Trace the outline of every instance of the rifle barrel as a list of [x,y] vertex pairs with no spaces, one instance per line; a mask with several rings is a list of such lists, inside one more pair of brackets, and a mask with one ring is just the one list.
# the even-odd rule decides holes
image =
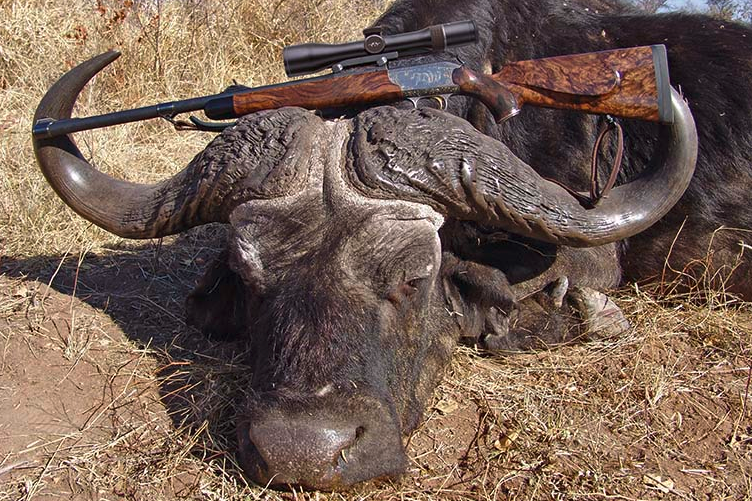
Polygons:
[[105,127],[161,117],[171,118],[178,114],[202,110],[208,101],[227,95],[227,93],[222,93],[177,101],[173,101],[139,108],[80,118],[73,118],[57,120],[51,119],[40,119],[33,126],[33,135],[38,138],[49,138],[81,131]]
[[35,138],[44,139],[77,132],[155,118],[172,118],[178,114],[204,110],[209,102],[238,94],[267,91],[273,89],[296,85],[302,82],[308,82],[326,79],[331,75],[324,75],[304,79],[250,88],[242,86],[233,86],[220,93],[183,100],[167,102],[149,106],[86,117],[61,119],[41,118],[33,125],[32,133]]

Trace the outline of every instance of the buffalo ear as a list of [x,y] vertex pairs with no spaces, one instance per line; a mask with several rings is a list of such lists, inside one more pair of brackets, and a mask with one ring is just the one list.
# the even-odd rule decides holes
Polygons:
[[563,343],[575,337],[581,332],[579,319],[565,301],[569,283],[566,278],[556,280],[538,292],[519,299],[503,272],[493,267],[475,262],[462,260],[445,252],[442,261],[442,272],[447,296],[454,311],[462,315],[458,318],[463,332],[461,341],[494,352],[525,351]]
[[504,273],[493,267],[475,262],[462,260],[449,253],[442,255],[442,274],[446,295],[453,310],[461,315],[458,319],[461,325],[463,341],[485,347],[485,340],[490,336],[505,338],[509,335],[509,322],[516,314],[517,306],[513,291]]
[[193,290],[186,299],[186,319],[188,324],[194,326],[209,338],[225,340],[235,338],[243,332],[246,321],[244,313],[244,284],[242,280],[228,265],[228,253],[224,250],[210,266]]

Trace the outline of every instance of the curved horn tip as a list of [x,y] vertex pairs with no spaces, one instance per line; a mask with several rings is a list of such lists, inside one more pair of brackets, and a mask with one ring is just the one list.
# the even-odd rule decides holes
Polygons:
[[90,59],[89,61],[99,60],[101,57],[101,60],[106,61],[105,66],[108,65],[122,55],[120,51],[113,49],[111,49]]
[[86,61],[76,66],[61,76],[50,88],[40,101],[34,116],[34,124],[41,118],[48,118],[57,119],[70,118],[73,106],[78,95],[85,85],[98,73],[122,55],[119,51],[111,50],[93,57]]
[[[205,219],[200,210],[204,207],[185,196],[185,186],[193,181],[194,170],[190,167],[169,179],[154,185],[139,184],[119,180],[99,171],[84,158],[69,134],[48,138],[32,135],[32,141],[38,164],[46,179],[61,199],[78,214],[109,232],[128,238],[154,238],[176,233],[198,225],[220,220],[213,215]],[[39,103],[34,118],[35,125],[41,117],[56,120],[69,119],[80,92],[93,77],[120,56],[120,52],[112,50],[96,56],[72,68],[58,79],[47,92]]]

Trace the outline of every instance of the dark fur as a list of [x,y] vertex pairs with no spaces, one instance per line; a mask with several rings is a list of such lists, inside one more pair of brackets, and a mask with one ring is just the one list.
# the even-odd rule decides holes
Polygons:
[[[474,69],[496,71],[508,61],[655,43],[667,43],[672,80],[690,102],[699,129],[700,151],[696,177],[678,206],[656,226],[626,242],[589,249],[571,249],[522,239],[480,225],[448,220],[440,231],[442,253],[434,255],[435,269],[427,276],[423,270],[432,251],[431,230],[375,204],[372,208],[327,203],[319,194],[270,208],[260,204],[255,220],[235,226],[228,253],[220,257],[188,300],[189,319],[207,333],[219,336],[247,336],[255,355],[255,372],[247,412],[237,420],[242,464],[253,479],[321,488],[339,487],[371,477],[396,474],[405,464],[398,436],[414,429],[461,336],[492,349],[524,349],[564,341],[580,333],[571,308],[557,300],[556,279],[567,276],[569,283],[604,290],[619,284],[623,277],[642,280],[661,275],[672,244],[671,265],[680,271],[690,261],[703,258],[714,231],[721,226],[752,228],[752,213],[747,206],[752,180],[751,155],[752,131],[752,29],[699,16],[677,15],[639,16],[618,2],[498,1],[406,0],[395,3],[378,23],[391,32],[409,31],[437,23],[474,18],[480,29],[480,44],[460,50],[461,58]],[[574,187],[583,187],[598,120],[585,115],[530,108],[500,128],[481,105],[466,98],[453,99],[451,110],[502,141],[545,176],[554,177]],[[655,150],[656,127],[630,121],[625,124],[626,150],[622,181],[627,181]],[[310,454],[288,436],[303,433],[302,443],[319,444],[311,426],[337,430],[335,435],[348,445]],[[740,233],[722,232],[714,239],[714,266],[719,269],[739,253]],[[734,275],[732,287],[750,299],[750,264],[747,258]],[[259,265],[240,246],[259,240]],[[312,473],[322,468],[340,472],[335,479]],[[308,454],[297,472],[284,468]],[[346,464],[336,459],[346,451],[352,460]],[[268,462],[278,452],[277,465]]]

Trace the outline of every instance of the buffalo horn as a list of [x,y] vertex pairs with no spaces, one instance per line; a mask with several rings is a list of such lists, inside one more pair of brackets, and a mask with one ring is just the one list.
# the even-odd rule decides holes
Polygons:
[[[684,193],[693,174],[697,155],[697,135],[693,119],[686,103],[676,91],[672,89],[673,124],[661,126],[659,144],[665,145],[636,180],[614,188],[595,208],[586,208],[558,184],[544,179],[500,142],[481,133],[459,118],[431,109],[402,112],[385,107],[361,113],[352,146],[354,151],[350,179],[360,191],[427,203],[447,216],[468,220],[474,220],[521,235],[552,243],[573,246],[595,246],[626,238],[644,230],[664,216]],[[573,166],[561,165],[562,171]]]

